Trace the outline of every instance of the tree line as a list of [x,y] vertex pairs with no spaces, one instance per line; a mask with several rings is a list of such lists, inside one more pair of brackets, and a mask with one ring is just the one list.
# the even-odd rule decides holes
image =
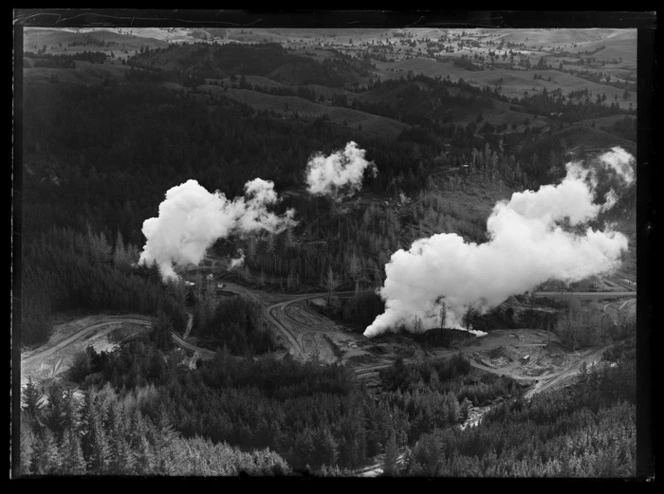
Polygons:
[[185,438],[173,428],[163,414],[155,421],[141,411],[155,397],[155,386],[136,387],[121,395],[109,386],[87,389],[82,398],[56,382],[44,387],[30,381],[23,392],[24,406],[21,412],[20,459],[20,474],[25,476],[134,475],[162,476],[167,475],[222,476],[238,476],[241,472],[251,475],[267,476],[288,474],[292,471],[280,456],[269,450],[243,451],[223,443],[214,443],[201,437]]
[[[528,402],[521,398],[523,392],[513,381],[472,369],[465,357],[407,365],[399,361],[380,374],[386,389],[375,397],[354,383],[350,370],[342,366],[269,359],[241,359],[219,350],[213,360],[193,366],[181,349],[159,349],[156,330],[121,344],[117,351],[96,353],[90,346],[68,377],[81,385],[83,398],[57,383],[39,387],[30,381],[24,391],[21,418],[21,467],[24,474],[80,474],[235,475],[242,471],[257,475],[289,474],[293,471],[318,475],[348,475],[378,454],[385,453],[385,469],[388,474],[474,476],[628,476],[634,473],[635,442],[634,403],[635,345],[632,337],[607,354],[608,364],[592,370],[584,368],[579,384],[574,388],[538,395]],[[467,417],[471,407],[494,402],[494,406],[477,427],[458,428]],[[404,452],[405,466],[396,466],[397,451]]]
[[46,341],[52,329],[51,317],[54,312],[82,308],[97,310],[111,310],[156,315],[161,311],[165,313],[176,328],[182,330],[186,322],[185,306],[170,295],[161,285],[159,272],[156,266],[144,268],[142,274],[133,272],[131,265],[139,259],[127,253],[127,248],[119,235],[114,249],[103,233],[95,233],[90,227],[85,234],[71,229],[54,227],[23,242],[22,268],[20,277],[21,301],[20,335],[22,345],[33,345]]
[[34,59],[32,63],[32,67],[43,67],[76,68],[76,60],[86,61],[92,63],[104,63],[108,57],[104,52],[89,51],[85,51],[68,54],[49,54],[43,53],[25,52],[23,56],[30,59]]
[[618,360],[594,370],[584,370],[580,383],[573,388],[538,394],[529,401],[521,400],[509,401],[495,407],[484,416],[479,426],[464,430],[450,428],[423,434],[409,453],[402,474],[416,476],[484,477],[633,477],[636,473],[636,445],[635,362],[633,353],[625,352]]

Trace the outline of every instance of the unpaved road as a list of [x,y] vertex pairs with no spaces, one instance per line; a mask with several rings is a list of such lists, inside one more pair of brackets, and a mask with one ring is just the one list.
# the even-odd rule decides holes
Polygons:
[[601,348],[587,351],[582,353],[574,363],[561,372],[555,373],[545,379],[539,379],[536,383],[534,387],[527,391],[524,397],[529,399],[536,394],[554,388],[559,388],[574,381],[577,375],[581,372],[582,366],[585,363],[588,368],[591,368],[601,360],[602,356],[613,344]]
[[198,354],[201,358],[206,359],[212,359],[215,355],[216,352],[211,350],[199,347],[187,342],[182,338],[174,332],[172,334],[172,339],[175,344],[180,347],[191,351]]
[[[251,289],[235,283],[224,281],[224,291],[248,297],[263,306],[266,317],[275,327],[284,338],[290,354],[298,360],[308,360],[315,353],[322,362],[336,362],[339,358],[339,350],[333,340],[342,335],[344,340],[353,339],[353,335],[343,332],[342,328],[326,317],[307,308],[305,302],[313,299],[327,297],[327,292],[322,292],[299,294],[277,294]],[[335,292],[335,295],[353,295],[353,291]]]
[[[357,342],[367,340],[363,336],[345,331],[337,324],[306,306],[305,301],[328,296],[325,292],[301,294],[277,294],[255,290],[233,283],[225,283],[224,290],[246,296],[266,307],[266,303],[275,302],[265,308],[265,314],[283,336],[291,354],[301,360],[308,360],[314,353],[320,361],[329,363],[343,361],[347,350],[355,347]],[[527,396],[564,384],[577,374],[583,362],[594,363],[608,347],[596,350],[590,354],[579,356],[578,360],[569,367],[536,376],[522,375],[517,372],[485,365],[471,354],[480,348],[471,346],[453,350],[436,350],[430,355],[439,358],[449,357],[460,351],[468,356],[472,365],[476,368],[522,381],[537,382]],[[58,342],[26,353],[21,364],[22,369],[32,369],[61,350],[91,333],[106,330],[110,326],[128,323],[150,326],[153,320],[147,316],[130,314],[103,316],[92,324],[86,326]],[[392,365],[392,358],[373,358],[371,362],[353,363],[352,367],[359,382],[375,384],[379,371]],[[605,299],[634,297],[636,292],[536,292],[535,297],[566,297],[570,295],[581,298]],[[203,359],[213,358],[215,352],[184,341],[192,328],[192,316],[190,315],[184,337],[172,333],[173,341],[181,347],[198,354]],[[500,344],[516,347],[526,345],[533,346],[533,343],[524,343],[514,339],[506,341],[484,336],[482,343],[484,353]],[[352,295],[353,291],[343,291],[335,295]],[[405,359],[406,364],[411,360]]]
[[618,291],[616,292],[534,292],[534,297],[559,298],[567,298],[571,296],[582,299],[604,299],[630,297],[636,297],[636,291]]
[[[340,351],[333,340],[341,333],[349,339],[356,339],[351,335],[346,335],[339,326],[329,319],[308,309],[302,302],[327,296],[327,293],[310,293],[295,296],[294,298],[274,304],[266,308],[265,312],[269,320],[279,329],[289,342],[292,354],[304,361],[314,353],[324,362],[333,362],[338,360]],[[355,292],[338,292],[337,295],[349,295]]]
[[[22,385],[27,383],[28,377],[35,377],[36,372],[44,361],[59,353],[63,353],[68,347],[89,335],[102,336],[114,330],[118,326],[129,323],[140,325],[147,329],[152,326],[153,318],[147,316],[134,314],[126,315],[110,315],[97,317],[98,320],[84,326],[69,336],[53,344],[48,343],[36,349],[26,353],[21,362]],[[187,342],[173,331],[172,338],[176,345],[183,348],[196,353],[203,359],[212,359],[216,352],[193,345]],[[185,334],[191,330],[194,316],[190,315]],[[61,367],[52,373],[52,377],[64,371],[68,367]]]
[[[294,358],[304,361],[314,357],[324,363],[342,362],[349,365],[355,374],[356,380],[371,389],[380,388],[379,371],[392,365],[396,355],[375,356],[367,354],[357,348],[367,344],[367,338],[359,334],[350,332],[308,306],[307,301],[328,296],[325,292],[298,294],[271,293],[253,289],[231,282],[224,282],[224,291],[246,296],[260,304],[264,309],[267,318],[283,336],[288,350]],[[609,346],[581,353],[568,354],[568,359],[555,365],[541,365],[541,372],[535,373],[525,365],[492,365],[487,362],[489,352],[500,348],[521,349],[522,353],[533,352],[547,344],[549,335],[543,331],[533,330],[494,331],[470,345],[451,350],[442,349],[426,352],[429,357],[448,358],[459,352],[465,354],[473,367],[519,381],[532,383],[533,387],[525,394],[527,398],[544,391],[562,386],[572,381],[580,371],[584,361],[589,367],[596,363]],[[42,363],[86,336],[96,333],[100,336],[113,330],[115,326],[125,323],[132,323],[147,327],[151,326],[152,318],[141,314],[94,316],[95,320],[59,341],[25,353],[21,363],[22,377],[36,372]],[[622,303],[619,299],[606,304],[616,313],[626,306],[633,306],[635,291],[622,292],[535,292],[536,297],[574,297],[604,300],[626,298]],[[211,359],[216,355],[214,351],[197,346],[185,341],[191,330],[193,319],[191,313],[184,335],[172,334],[173,342],[180,347],[197,354],[201,359]],[[366,361],[348,360],[363,353],[367,356]],[[404,363],[418,362],[417,358],[405,358]],[[335,295],[353,295],[353,291],[342,291]],[[56,374],[64,369],[53,368]]]
[[[129,323],[144,326],[152,326],[152,318],[146,316],[134,314],[127,315],[115,315],[97,316],[95,321],[86,325],[67,337],[55,343],[50,342],[35,349],[24,353],[24,355],[21,360],[21,367],[22,383],[27,382],[28,377],[35,374],[41,364],[58,353],[62,352],[68,347],[83,338],[94,333],[99,333],[99,337],[113,330],[115,326]],[[57,375],[57,371],[52,374]],[[60,371],[66,370],[61,368]]]
[[93,331],[99,330],[103,327],[111,325],[117,325],[121,323],[129,323],[152,326],[152,318],[140,315],[118,315],[116,316],[105,316],[102,320],[91,325],[87,326],[56,344],[52,346],[47,345],[43,348],[37,349],[37,352],[22,360],[22,365],[30,365],[44,360],[60,350]]
[[[375,460],[377,460],[373,464],[354,470],[354,475],[361,477],[376,477],[383,474],[384,460],[384,454],[376,456]],[[400,453],[397,458],[396,463],[399,467],[404,467],[405,461],[405,453]]]
[[[267,317],[284,337],[292,355],[306,361],[315,351],[323,362],[344,362],[346,356],[342,348],[347,351],[360,341],[368,340],[363,336],[344,330],[332,321],[307,306],[306,302],[313,299],[326,297],[327,293],[312,293],[296,295],[265,293],[232,283],[225,283],[224,290],[247,296],[264,306]],[[513,368],[503,368],[482,364],[480,356],[494,349],[506,347],[532,351],[545,346],[543,338],[550,338],[546,332],[537,330],[512,330],[493,332],[470,345],[451,350],[435,350],[427,354],[439,358],[446,358],[461,352],[468,357],[472,366],[485,371],[510,377],[518,381],[533,383],[533,387],[526,392],[525,397],[529,399],[536,394],[565,385],[575,379],[584,362],[590,367],[598,362],[610,345],[582,353],[576,352],[570,355],[566,365],[552,367],[550,371],[533,376]],[[93,332],[112,331],[112,327],[125,323],[132,323],[147,327],[152,326],[152,317],[130,314],[104,316],[61,340],[26,353],[21,364],[21,372],[33,370],[42,362]],[[394,359],[386,355],[372,358],[367,362],[350,364],[358,381],[370,388],[377,385],[379,371],[392,365]],[[212,359],[216,352],[189,343],[174,332],[172,337],[175,344],[197,354],[201,359]],[[574,292],[573,295],[582,298],[609,299],[635,296],[635,292]],[[355,474],[359,476],[374,476],[382,474],[382,461],[357,470]],[[538,292],[534,296],[565,297],[569,293],[549,292]],[[193,322],[191,314],[185,332],[185,338],[189,334]],[[489,407],[483,407],[473,424],[478,422]],[[631,302],[613,302],[621,307]],[[404,363],[415,362],[418,359],[404,359]],[[337,295],[348,295],[354,292],[337,292]],[[399,461],[404,461],[401,455]]]
[[[392,359],[370,358],[371,362],[360,363],[348,361],[350,358],[366,353],[358,348],[358,343],[365,343],[369,340],[361,334],[353,333],[306,305],[307,301],[327,297],[327,292],[320,292],[301,294],[276,294],[254,290],[232,283],[225,283],[224,290],[249,297],[263,305],[267,319],[272,323],[282,336],[290,354],[301,362],[315,358],[324,363],[347,362],[355,374],[357,381],[372,389],[378,385],[378,370],[392,365]],[[346,296],[354,294],[354,291],[337,291],[334,296]]]
[[[473,367],[522,382],[533,384],[526,397],[570,383],[580,371],[583,362],[590,366],[596,363],[609,346],[581,353],[576,352],[567,356],[574,362],[549,365],[548,369],[534,375],[527,372],[533,365],[524,365],[524,369],[493,367],[483,364],[475,354],[484,354],[498,347],[521,348],[521,353],[527,354],[546,347],[552,335],[540,330],[513,330],[494,333],[477,340],[479,344],[466,346],[453,350],[435,350],[429,355],[438,358],[448,358],[460,352],[466,355]],[[314,350],[327,357],[320,360],[332,362],[343,359],[334,358],[334,341],[326,341],[320,336],[342,334],[351,340],[360,341],[363,337],[345,332],[341,333],[339,327],[331,321],[306,307],[305,301],[326,296],[325,292],[301,295],[275,304],[266,309],[269,318],[290,342],[292,352],[306,359]],[[352,364],[357,380],[369,386],[375,386],[380,370],[390,367],[393,363],[392,358],[374,358],[371,362]],[[585,299],[627,299],[621,306],[633,303],[636,292],[575,292],[560,294],[560,292],[536,292],[536,296],[547,297],[572,296]],[[418,360],[406,358],[405,363],[415,362]],[[339,295],[348,295],[354,292],[340,292]],[[327,346],[325,352],[320,350],[322,346]],[[547,368],[546,364],[542,362],[541,368]]]
[[193,324],[193,315],[194,314],[190,313],[188,315],[188,319],[187,326],[183,335],[182,340],[186,340],[192,328]]

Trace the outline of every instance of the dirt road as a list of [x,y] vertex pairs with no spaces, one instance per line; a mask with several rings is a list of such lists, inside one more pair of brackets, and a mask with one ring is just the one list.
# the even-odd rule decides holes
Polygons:
[[[358,381],[370,388],[380,386],[379,371],[392,365],[394,360],[388,355],[376,357],[359,350],[358,346],[365,346],[368,340],[360,334],[351,332],[309,307],[306,302],[314,299],[327,297],[327,293],[287,294],[264,292],[229,282],[224,284],[224,290],[248,297],[263,306],[267,318],[283,337],[289,352],[300,361],[308,360],[313,357],[324,363],[340,362],[349,364]],[[536,375],[525,373],[520,369],[489,365],[481,356],[499,347],[514,349],[524,348],[531,353],[535,348],[544,346],[544,331],[509,331],[521,335],[516,338],[495,332],[473,345],[454,350],[435,350],[427,355],[438,358],[447,358],[459,352],[467,356],[474,367],[495,374],[508,376],[518,381],[532,382],[535,386],[527,392],[528,397],[571,381],[580,370],[583,362],[589,365],[596,363],[608,346],[576,356],[569,365],[542,366],[542,372]],[[109,332],[120,324],[131,323],[147,327],[151,326],[152,318],[139,314],[95,316],[81,328],[60,340],[29,352],[24,352],[21,365],[22,375],[31,373],[49,359],[63,355],[66,348],[91,334]],[[608,299],[628,298],[624,301],[609,302],[614,310],[633,305],[634,292],[571,292],[573,296],[581,298]],[[193,319],[191,314],[183,338],[174,332],[172,338],[176,345],[189,351],[196,352],[200,358],[209,359],[215,355],[214,351],[197,346],[185,341],[191,330]],[[549,292],[536,292],[535,297],[566,297],[571,293]],[[336,292],[340,296],[353,295],[352,291]],[[351,358],[363,353],[365,358],[358,361]],[[403,359],[408,364],[412,359]]]
[[[87,339],[93,337],[98,338],[104,336],[120,326],[127,323],[139,325],[146,329],[152,326],[153,319],[148,316],[133,314],[126,315],[113,315],[97,316],[94,321],[87,323],[83,321],[83,326],[74,333],[54,343],[48,343],[32,351],[24,353],[21,363],[22,384],[27,383],[28,378],[39,379],[39,375],[42,368],[49,359],[58,361],[49,373],[49,377],[53,377],[67,370],[70,366],[60,365],[62,361],[69,361],[73,360],[72,346],[77,344],[82,339]],[[216,355],[214,351],[199,347],[187,342],[174,331],[171,337],[177,346],[198,354],[201,359],[211,359]],[[185,334],[190,332],[194,316],[190,315]]]
[[[338,360],[338,350],[330,339],[335,338],[340,334],[341,328],[329,319],[307,308],[304,302],[317,298],[326,297],[328,293],[322,292],[299,294],[275,294],[247,288],[241,285],[224,282],[225,291],[245,296],[263,305],[266,317],[282,335],[290,354],[300,360],[307,360],[315,353],[321,361],[332,362]],[[336,292],[336,295],[352,295],[352,291]]]
[[[56,342],[51,341],[31,351],[24,352],[21,361],[21,380],[23,385],[29,377],[38,378],[43,366],[49,359],[60,358],[60,361],[74,358],[68,350],[73,345],[77,343],[82,339],[94,335],[98,337],[104,336],[123,324],[132,324],[149,327],[152,323],[152,318],[146,316],[134,314],[126,315],[106,315],[83,319],[93,319],[70,335]],[[53,377],[68,369],[66,365],[55,364],[49,376]],[[59,325],[55,327],[56,331],[64,325]]]
[[582,353],[574,363],[562,371],[551,375],[544,379],[539,379],[536,383],[534,387],[527,391],[524,397],[529,399],[536,394],[554,388],[560,388],[574,381],[577,375],[581,372],[584,362],[589,369],[601,360],[602,356],[613,344],[598,349],[590,350]]
[[583,299],[609,299],[613,298],[636,297],[636,291],[618,291],[616,292],[535,292],[533,297],[545,298],[566,298],[570,296]]
[[[353,472],[355,476],[362,477],[376,477],[382,475],[384,470],[384,454],[376,456],[374,463],[361,468],[357,469]],[[397,458],[396,461],[397,466],[403,468],[405,465],[406,458],[405,457],[405,453],[400,453]]]
[[214,351],[193,345],[193,344],[187,342],[173,331],[172,336],[173,342],[178,346],[198,354],[201,358],[206,359],[210,359],[214,357],[215,353]]
[[52,346],[46,345],[37,350],[37,352],[22,360],[22,365],[30,365],[36,362],[42,361],[79,339],[92,332],[110,325],[117,325],[121,323],[131,323],[151,326],[153,320],[146,316],[134,315],[119,316],[106,316],[100,321],[94,324],[85,327],[67,338]]
[[186,340],[192,328],[193,324],[193,315],[194,314],[190,313],[188,315],[188,319],[187,326],[184,333],[182,337],[182,340]]
[[[293,356],[306,360],[314,354],[321,360],[327,362],[334,362],[338,360],[340,351],[334,340],[342,333],[341,328],[329,319],[308,309],[302,303],[308,300],[325,297],[327,293],[311,293],[296,296],[292,299],[277,303],[266,308],[268,319],[279,329],[289,342]],[[339,292],[338,295],[348,295],[354,292]]]

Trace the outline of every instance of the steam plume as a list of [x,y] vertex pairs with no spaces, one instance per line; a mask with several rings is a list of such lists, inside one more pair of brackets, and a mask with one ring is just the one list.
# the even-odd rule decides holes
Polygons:
[[336,151],[328,156],[318,153],[311,157],[307,165],[307,176],[308,192],[313,195],[327,195],[338,201],[355,193],[361,189],[364,171],[368,168],[374,177],[378,170],[373,162],[369,162],[364,158],[365,150],[358,148],[355,142],[349,141],[344,150]]
[[257,178],[246,183],[244,196],[228,200],[222,192],[210,193],[195,180],[191,180],[167,190],[165,200],[159,205],[159,217],[144,220],[142,231],[146,238],[146,243],[139,259],[139,264],[157,262],[163,279],[177,278],[173,265],[199,264],[208,248],[218,239],[227,237],[231,233],[248,233],[260,230],[277,233],[296,223],[293,219],[294,210],[290,209],[280,216],[268,211],[268,206],[276,204],[279,200],[273,182]]
[[614,148],[586,167],[577,162],[567,163],[567,175],[559,185],[544,185],[537,191],[514,193],[509,201],[497,202],[487,222],[489,241],[483,244],[469,243],[456,234],[443,233],[414,241],[408,251],[400,250],[394,253],[385,268],[387,277],[380,293],[386,304],[386,310],[365,330],[364,335],[370,337],[386,331],[395,331],[401,326],[414,330],[418,319],[422,321],[421,327],[426,329],[439,325],[438,315],[443,296],[447,307],[448,326],[458,327],[469,304],[484,311],[505,301],[509,296],[525,292],[550,279],[574,282],[592,275],[608,272],[619,266],[621,253],[628,248],[628,240],[624,235],[607,227],[602,232],[586,225],[616,201],[617,194],[611,189],[603,196],[604,204],[594,204],[599,173],[609,173],[623,186],[634,181],[633,156],[619,148]]

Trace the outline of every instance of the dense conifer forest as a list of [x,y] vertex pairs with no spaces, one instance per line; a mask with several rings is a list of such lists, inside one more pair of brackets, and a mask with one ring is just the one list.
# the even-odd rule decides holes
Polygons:
[[[526,385],[510,377],[484,371],[457,349],[471,337],[443,327],[407,337],[428,356],[420,362],[401,357],[374,370],[381,385],[371,390],[358,381],[354,366],[299,359],[289,354],[266,307],[252,297],[221,293],[224,283],[234,282],[274,297],[319,292],[326,303],[305,308],[338,324],[344,334],[358,336],[387,308],[377,290],[386,280],[385,266],[395,252],[438,232],[454,233],[478,245],[488,240],[486,219],[495,203],[517,192],[557,182],[565,176],[564,164],[585,139],[598,147],[617,143],[634,153],[636,136],[635,111],[604,94],[556,89],[505,95],[501,79],[486,85],[409,69],[397,78],[383,64],[397,63],[391,43],[383,55],[353,56],[329,46],[322,55],[267,40],[254,43],[158,43],[128,52],[122,42],[79,33],[59,48],[29,45],[23,56],[21,156],[15,206],[20,229],[20,323],[18,335],[21,350],[31,351],[50,342],[58,315],[70,311],[151,316],[153,329],[122,341],[114,350],[96,350],[91,344],[78,353],[62,379],[31,380],[20,391],[20,475],[353,476],[368,465],[380,466],[384,475],[470,477],[612,477],[633,475],[636,453],[635,320],[582,317],[573,302],[552,303],[551,311],[469,310],[463,327],[488,332],[502,328],[547,329],[570,352],[606,345],[603,364],[584,369],[577,384],[526,398]],[[163,280],[157,263],[137,264],[146,239],[142,222],[157,215],[166,191],[190,179],[231,199],[242,195],[244,183],[257,177],[274,182],[277,214],[293,207],[295,223],[279,232],[233,235],[214,242],[207,253],[210,262],[243,253],[243,265],[214,278]],[[340,200],[308,194],[305,171],[315,153],[328,155],[355,141],[379,172],[363,177],[361,194]],[[470,73],[484,70],[488,59],[457,57],[450,67]],[[178,348],[172,335],[190,335],[212,358]],[[479,408],[490,408],[477,426],[467,425]],[[456,352],[448,359],[431,357],[435,348]],[[442,36],[437,42],[452,54],[452,40]],[[634,207],[634,196],[619,201],[624,211]],[[404,334],[381,336],[388,344]],[[409,51],[411,40],[395,37]],[[289,106],[314,109],[310,115]],[[348,117],[362,115],[361,124]]]

